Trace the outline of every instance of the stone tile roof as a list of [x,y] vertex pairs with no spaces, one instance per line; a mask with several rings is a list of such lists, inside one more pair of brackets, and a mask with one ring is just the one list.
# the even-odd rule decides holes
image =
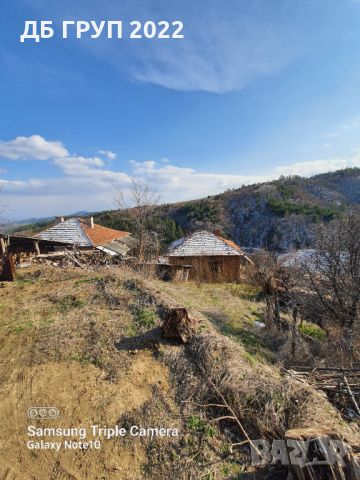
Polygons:
[[36,238],[68,243],[83,247],[89,247],[102,245],[122,237],[129,236],[128,232],[119,231],[94,224],[94,228],[90,228],[85,221],[78,218],[72,218],[57,224],[38,234]]
[[218,236],[213,233],[206,231],[198,231],[180,239],[172,243],[169,248],[168,256],[227,256],[246,256],[238,245],[231,241]]
[[36,238],[47,240],[59,241],[69,243],[80,246],[89,246],[89,247],[93,245],[91,241],[84,231],[82,223],[80,219],[76,218],[72,218],[62,222],[61,222],[36,235]]

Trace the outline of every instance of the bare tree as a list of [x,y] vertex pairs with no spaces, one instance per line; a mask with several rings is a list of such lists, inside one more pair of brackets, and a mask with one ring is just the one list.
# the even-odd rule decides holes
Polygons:
[[360,210],[355,210],[336,221],[320,227],[317,232],[315,249],[308,262],[303,264],[304,278],[310,290],[311,308],[314,315],[314,319],[327,329],[334,327],[341,328],[344,350],[353,355],[354,339],[360,325]]
[[269,328],[274,328],[280,331],[281,329],[281,306],[280,304],[284,295],[285,285],[284,272],[277,264],[275,256],[264,250],[254,255],[253,259],[255,263],[255,269],[253,274],[256,285],[260,287],[266,303],[265,318],[265,322]]
[[127,211],[133,223],[134,233],[137,237],[138,241],[138,258],[143,261],[148,244],[152,245],[158,242],[155,234],[151,228],[151,224],[154,218],[154,207],[158,204],[160,197],[157,191],[144,181],[133,178],[130,190],[127,196],[123,189],[118,189],[117,194],[115,199],[115,203],[119,209]]

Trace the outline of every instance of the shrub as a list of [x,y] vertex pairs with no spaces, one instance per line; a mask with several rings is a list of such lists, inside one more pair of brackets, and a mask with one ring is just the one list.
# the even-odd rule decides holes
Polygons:
[[322,328],[315,324],[305,322],[299,327],[299,331],[304,334],[313,338],[321,341],[325,339],[326,337],[326,333]]
[[214,436],[216,431],[215,428],[208,423],[203,420],[198,416],[194,415],[193,415],[188,418],[186,425],[189,430],[196,431],[196,432],[201,433],[208,437],[212,437]]

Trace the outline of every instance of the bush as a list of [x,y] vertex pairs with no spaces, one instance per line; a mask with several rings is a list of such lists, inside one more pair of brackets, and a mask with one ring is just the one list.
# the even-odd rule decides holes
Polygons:
[[322,328],[315,324],[305,322],[299,327],[299,331],[305,335],[306,335],[320,341],[324,340],[326,337],[326,333]]

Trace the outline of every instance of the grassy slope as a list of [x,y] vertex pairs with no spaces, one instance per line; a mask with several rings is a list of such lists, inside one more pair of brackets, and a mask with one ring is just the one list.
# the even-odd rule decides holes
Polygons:
[[[180,358],[186,354],[186,348],[162,340],[157,327],[161,324],[152,298],[136,285],[145,285],[161,297],[165,295],[207,317],[220,332],[225,333],[244,345],[246,351],[242,354],[249,373],[263,370],[261,362],[271,360],[271,354],[263,344],[254,323],[259,318],[263,305],[256,301],[256,291],[244,285],[205,285],[164,283],[118,268],[89,273],[76,269],[33,268],[19,272],[17,281],[0,289],[0,476],[13,479],[62,480],[82,480],[86,478],[125,479],[198,478],[244,478],[237,475],[249,467],[245,453],[232,454],[228,448],[229,439],[196,408],[186,407],[179,401],[180,391],[191,390],[197,381],[185,366],[175,379],[167,366],[172,364],[181,369]],[[115,424],[128,425],[179,427],[182,433],[181,438],[153,440],[129,439],[103,441],[101,451],[62,451],[58,454],[51,451],[30,452],[25,446],[27,425],[35,423],[26,418],[27,408],[36,405],[57,406],[61,412],[58,421],[36,421],[36,426],[57,426],[68,427],[98,424],[111,426]],[[282,381],[275,369],[274,377],[280,386]]]

